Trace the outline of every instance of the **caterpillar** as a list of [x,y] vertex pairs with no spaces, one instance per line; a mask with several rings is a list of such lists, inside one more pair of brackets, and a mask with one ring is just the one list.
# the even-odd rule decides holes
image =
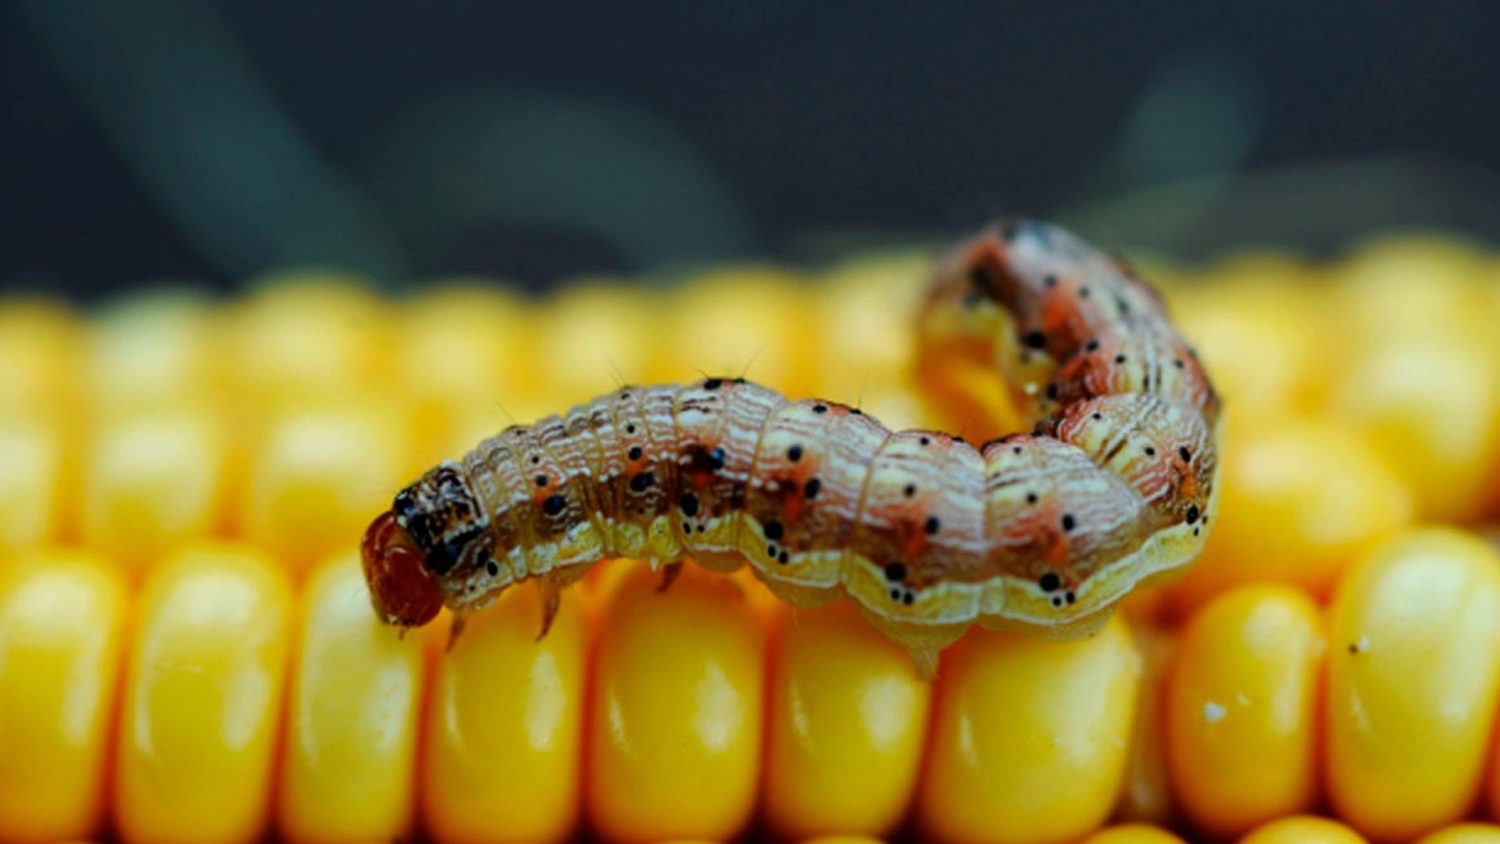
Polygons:
[[972,624],[1066,637],[1086,634],[1136,585],[1184,566],[1199,553],[1216,506],[1218,399],[1194,351],[1171,326],[1159,295],[1130,269],[1057,226],[1032,220],[991,226],[941,260],[921,311],[924,335],[965,340],[1005,378],[1036,424],[1031,432],[1006,435],[977,447],[940,431],[891,431],[856,408],[820,399],[793,400],[741,378],[708,378],[684,385],[629,386],[529,426],[511,426],[456,461],[444,461],[399,493],[365,533],[361,556],[376,611],[390,625],[423,625],[447,605],[459,619],[486,606],[506,587],[530,579],[543,585],[549,623],[559,590],[599,559],[622,555],[675,565],[682,557],[725,571],[748,563],[774,593],[797,607],[817,606],[847,593],[871,622],[910,650],[924,667]]

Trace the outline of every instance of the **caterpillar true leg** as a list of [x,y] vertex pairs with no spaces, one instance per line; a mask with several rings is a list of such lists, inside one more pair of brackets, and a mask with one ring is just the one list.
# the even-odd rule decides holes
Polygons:
[[[1187,564],[1200,550],[1215,508],[1217,399],[1197,358],[1171,325],[1156,294],[1124,266],[1053,225],[1021,221],[998,226],[961,245],[941,267],[922,313],[924,338],[938,337],[1004,375],[1035,428],[975,446],[936,431],[891,432],[854,408],[823,400],[792,401],[743,379],[708,378],[691,384],[625,388],[530,426],[515,426],[482,443],[461,461],[444,461],[401,492],[366,533],[362,555],[376,610],[390,624],[425,624],[444,604],[460,615],[477,611],[518,580],[537,579],[547,599],[543,633],[555,612],[557,592],[602,556],[628,556],[675,562],[686,555],[711,568],[728,570],[746,564],[781,597],[803,607],[850,595],[870,621],[902,643],[926,666],[972,623],[1072,636],[1098,625],[1117,601],[1140,582]],[[667,565],[663,589],[677,569]]]

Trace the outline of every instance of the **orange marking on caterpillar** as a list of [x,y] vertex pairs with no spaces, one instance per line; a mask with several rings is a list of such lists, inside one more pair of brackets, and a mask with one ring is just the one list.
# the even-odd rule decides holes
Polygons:
[[[669,564],[689,555],[720,568],[748,563],[773,592],[802,607],[850,595],[870,621],[913,650],[922,665],[973,623],[1065,636],[1090,631],[1139,582],[1186,565],[1202,548],[1215,494],[1217,399],[1200,364],[1167,319],[1160,297],[1121,265],[1056,226],[1022,221],[992,228],[962,246],[941,266],[923,307],[924,340],[986,359],[1036,421],[1033,433],[1006,436],[978,448],[934,431],[890,431],[857,410],[824,400],[793,401],[744,379],[710,378],[689,384],[623,388],[559,416],[508,429],[457,461],[442,462],[396,495],[392,508],[373,523],[363,546],[366,572],[380,617],[397,625],[423,624],[444,604],[460,616],[480,610],[513,583],[537,579],[551,595],[599,558],[624,555]],[[1040,387],[1034,353],[1044,353],[1046,389]]]

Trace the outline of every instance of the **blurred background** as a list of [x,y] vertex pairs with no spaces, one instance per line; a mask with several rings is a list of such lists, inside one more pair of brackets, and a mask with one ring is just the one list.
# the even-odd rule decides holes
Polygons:
[[264,270],[313,262],[355,269],[387,282],[458,273],[506,277],[537,289],[578,273],[639,274],[667,266],[728,259],[816,260],[870,243],[937,241],[1001,212],[1056,216],[1111,246],[1127,244],[1189,258],[1265,241],[1317,254],[1371,229],[1419,225],[1500,238],[1499,5],[1475,2],[1381,4],[1276,0],[1254,4],[945,2],[914,16],[905,4],[820,4],[803,2],[462,4],[151,1],[115,4],[24,0],[0,3],[0,91],[5,153],[0,159],[0,286],[90,298],[148,281],[182,278],[228,290]]

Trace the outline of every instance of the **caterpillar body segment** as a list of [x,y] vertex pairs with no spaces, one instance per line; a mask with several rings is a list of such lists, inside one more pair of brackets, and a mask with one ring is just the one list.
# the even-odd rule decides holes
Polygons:
[[973,623],[1064,636],[1090,631],[1137,583],[1188,563],[1201,548],[1215,505],[1217,400],[1197,360],[1167,320],[1158,297],[1119,265],[1061,230],[1041,223],[1012,223],[989,231],[960,247],[941,269],[922,313],[923,334],[968,348],[1005,376],[1036,427],[976,447],[936,431],[890,431],[856,409],[824,400],[789,401],[773,390],[738,379],[711,378],[685,385],[627,387],[530,426],[515,426],[484,442],[460,461],[444,462],[401,492],[367,532],[363,557],[376,608],[389,623],[425,624],[444,604],[461,616],[478,610],[516,582],[535,579],[554,591],[603,557],[629,556],[670,564],[685,556],[720,570],[747,564],[778,596],[803,607],[850,595],[874,624],[911,649],[924,665]]

